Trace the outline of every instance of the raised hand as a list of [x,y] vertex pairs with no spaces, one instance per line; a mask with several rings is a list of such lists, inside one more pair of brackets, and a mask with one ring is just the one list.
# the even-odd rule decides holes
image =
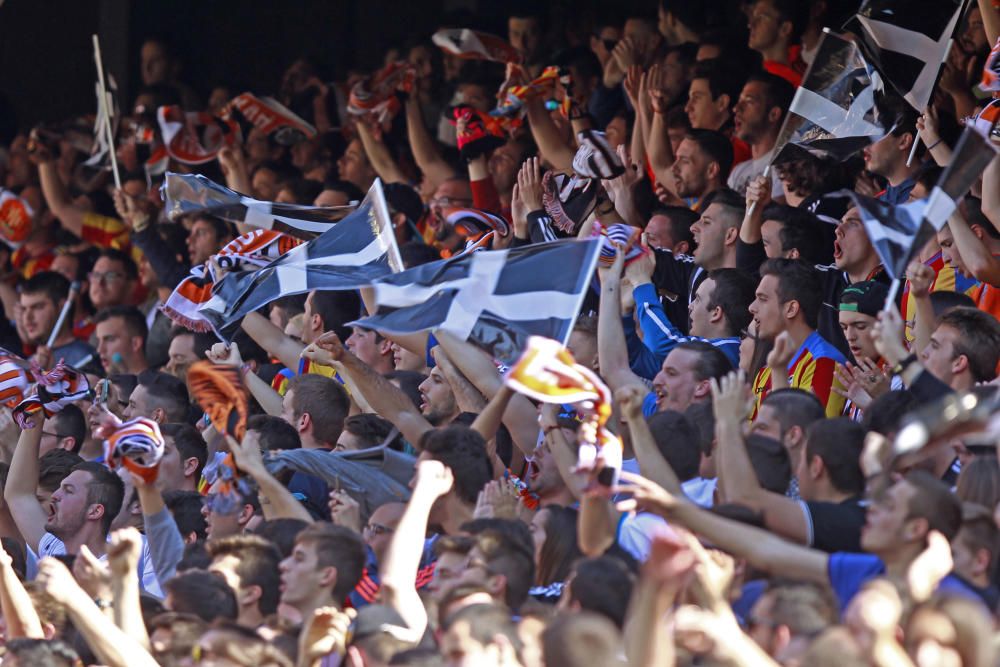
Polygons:
[[752,403],[743,371],[733,371],[717,380],[712,378],[711,385],[714,414],[719,418],[734,418],[740,420],[746,417],[752,407]]
[[[72,601],[74,595],[82,592],[81,587],[67,568],[61,561],[51,557],[46,557],[38,562],[38,572],[36,580],[40,588],[58,602],[65,605]],[[83,554],[83,546],[79,552]]]
[[610,493],[615,494],[630,494],[631,498],[616,503],[616,509],[621,512],[631,512],[639,510],[643,510],[662,515],[668,515],[681,501],[657,484],[637,474],[621,471],[620,480],[624,483],[611,488]]
[[543,192],[540,162],[538,157],[532,157],[525,161],[518,173],[517,180],[519,188],[519,195],[528,213],[543,209],[542,196]]
[[796,348],[790,334],[786,331],[781,333],[776,337],[772,351],[768,354],[767,361],[767,365],[773,369],[779,369],[784,373],[796,350]]
[[73,563],[73,576],[81,588],[93,599],[111,599],[111,582],[112,574],[109,564],[98,559],[86,545],[82,545]]
[[906,278],[910,284],[910,293],[915,298],[924,298],[929,296],[933,282],[935,278],[935,274],[932,268],[919,261],[914,261],[907,267]]
[[239,368],[243,363],[237,343],[232,343],[228,344],[219,342],[214,344],[210,350],[206,351],[206,358],[211,362],[215,364]]
[[916,602],[922,602],[928,599],[940,583],[952,570],[954,566],[950,544],[947,538],[938,531],[934,530],[929,533],[927,546],[924,550],[911,564],[907,572],[907,583],[912,599]]
[[346,491],[340,490],[334,490],[329,493],[329,498],[328,505],[332,523],[339,526],[347,527],[360,533],[362,530],[360,504],[351,496]]
[[256,477],[266,472],[266,468],[263,461],[263,456],[259,446],[254,439],[247,441],[246,439],[241,443],[231,436],[227,434],[225,438],[237,467],[252,477]]
[[621,388],[614,393],[614,400],[619,406],[626,419],[634,419],[641,418],[642,414],[642,403],[645,398],[646,392],[643,388],[636,385],[628,385]]
[[327,331],[314,341],[314,345],[328,353],[332,361],[337,362],[341,360],[346,352],[343,344],[335,332]]
[[128,527],[111,533],[107,552],[111,575],[116,578],[123,578],[129,576],[135,576],[138,567],[142,548],[142,539],[140,533],[134,528]]
[[750,181],[747,187],[746,198],[746,206],[748,210],[755,205],[755,213],[762,213],[764,208],[772,201],[771,178],[760,175]]
[[508,480],[492,480],[479,493],[473,518],[497,518],[515,520],[519,519],[519,507],[521,503],[512,483]]
[[831,388],[837,394],[844,397],[863,410],[867,408],[870,404],[872,400],[872,396],[865,391],[860,382],[857,381],[854,373],[855,367],[848,362],[847,364],[837,364],[834,370],[836,381]]
[[876,349],[882,358],[891,364],[896,364],[906,357],[908,353],[903,343],[903,322],[897,309],[893,306],[889,311],[882,310],[878,316],[878,320],[872,328],[872,339]]
[[633,109],[639,110],[640,98],[641,81],[643,76],[643,72],[640,65],[634,64],[627,69],[624,81],[624,88]]
[[453,488],[454,480],[452,470],[439,461],[433,460],[427,460],[418,462],[417,467],[416,483],[412,495],[422,494],[434,500],[447,494]]
[[306,619],[305,626],[300,634],[299,645],[300,660],[304,658],[307,665],[326,656],[334,653],[341,655],[346,654],[347,637],[350,631],[350,627],[357,615],[356,610],[349,608],[342,611],[332,607],[322,607],[315,610],[310,618]]

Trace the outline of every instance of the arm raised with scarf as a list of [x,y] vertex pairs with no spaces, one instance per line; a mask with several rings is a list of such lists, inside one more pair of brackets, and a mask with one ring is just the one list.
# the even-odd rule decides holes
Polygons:
[[334,332],[326,332],[314,342],[316,346],[327,351],[333,361],[342,364],[352,379],[354,388],[361,393],[376,413],[391,422],[411,445],[418,448],[422,435],[433,428],[413,404],[409,397],[387,379],[378,373],[345,348],[340,340]]
[[4,490],[4,498],[16,525],[28,547],[37,553],[40,542],[46,531],[47,514],[35,495],[39,474],[39,450],[42,429],[41,422],[43,418],[39,415],[29,419],[36,423],[35,427],[22,430],[14,453]]
[[285,518],[298,519],[310,524],[314,521],[310,514],[288,489],[266,470],[259,446],[254,441],[240,443],[227,434],[225,438],[237,467],[257,482],[259,494],[268,500],[260,504],[266,520]]

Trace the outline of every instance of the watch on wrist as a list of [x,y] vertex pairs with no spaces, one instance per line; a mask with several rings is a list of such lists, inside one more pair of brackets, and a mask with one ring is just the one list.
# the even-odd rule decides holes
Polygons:
[[903,373],[910,365],[917,361],[917,356],[915,353],[911,353],[894,366],[892,370],[894,374],[899,375]]

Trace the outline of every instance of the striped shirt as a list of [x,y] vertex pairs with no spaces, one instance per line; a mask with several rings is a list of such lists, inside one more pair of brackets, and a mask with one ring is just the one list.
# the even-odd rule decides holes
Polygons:
[[[834,373],[837,364],[845,364],[845,358],[833,345],[821,337],[815,330],[802,344],[793,356],[787,367],[789,387],[800,389],[814,393],[824,406],[827,417],[834,418],[842,414],[844,407],[844,398],[832,390],[835,379]],[[772,386],[770,368],[766,366],[758,372],[753,384],[755,403],[751,418],[755,420],[762,400],[770,393]]]

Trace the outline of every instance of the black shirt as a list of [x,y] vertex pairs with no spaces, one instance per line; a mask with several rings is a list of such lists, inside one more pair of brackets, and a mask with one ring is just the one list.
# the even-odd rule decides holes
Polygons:
[[828,502],[801,501],[808,527],[807,546],[829,553],[838,552],[861,552],[860,537],[865,521],[866,510],[861,503],[861,496],[855,496],[838,503]]

